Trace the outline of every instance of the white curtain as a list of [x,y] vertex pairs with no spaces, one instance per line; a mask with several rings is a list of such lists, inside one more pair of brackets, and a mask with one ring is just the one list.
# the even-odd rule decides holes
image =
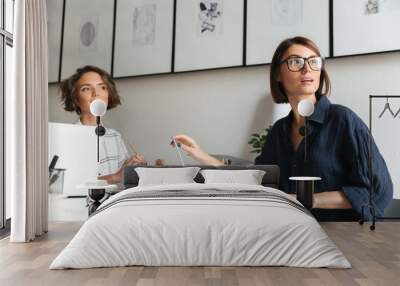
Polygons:
[[15,2],[14,35],[14,51],[13,94],[6,98],[6,187],[11,189],[11,231],[10,242],[26,242],[30,241],[46,232],[48,228],[48,152],[47,148],[48,104],[47,39],[46,0],[19,0]]

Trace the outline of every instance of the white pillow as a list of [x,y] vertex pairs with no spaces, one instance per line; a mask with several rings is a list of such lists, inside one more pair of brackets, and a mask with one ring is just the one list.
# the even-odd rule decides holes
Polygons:
[[134,169],[139,177],[139,186],[152,185],[177,184],[194,183],[194,179],[200,169],[199,167],[170,168],[149,168],[139,167]]
[[206,183],[231,183],[242,184],[257,185],[261,185],[264,176],[266,172],[261,170],[219,170],[207,169],[200,172],[204,178]]

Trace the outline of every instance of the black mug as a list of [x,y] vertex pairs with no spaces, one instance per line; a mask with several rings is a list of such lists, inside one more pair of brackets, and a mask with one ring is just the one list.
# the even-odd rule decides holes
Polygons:
[[311,209],[313,205],[313,197],[315,186],[316,181],[321,180],[321,178],[317,177],[290,177],[289,179],[296,182],[296,199],[303,204],[304,208]]

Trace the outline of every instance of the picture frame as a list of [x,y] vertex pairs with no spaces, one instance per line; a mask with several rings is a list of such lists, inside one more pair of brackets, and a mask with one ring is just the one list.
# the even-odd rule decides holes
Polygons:
[[63,24],[64,6],[65,0],[46,0],[47,16],[47,23],[48,45],[48,83],[57,83],[60,79],[60,58],[61,50],[62,34]]
[[355,0],[351,1],[341,0],[335,0],[332,7],[333,19],[333,55],[334,57],[386,52],[400,50],[400,39],[397,35],[400,24],[400,1],[392,0]]
[[118,0],[116,10],[115,33],[113,64],[113,77],[121,77],[168,73],[172,72],[173,34],[174,12],[175,0]]
[[66,0],[65,8],[63,40],[61,71],[61,79],[68,77],[74,73],[77,68],[87,65],[94,65],[110,73],[112,61],[112,45],[114,17],[114,1],[106,0]]
[[322,0],[318,1],[310,0],[247,0],[246,49],[246,66],[252,65],[269,64],[278,45],[285,39],[296,36],[303,36],[308,38],[315,42],[319,48],[323,57],[330,57],[330,4],[329,0]]
[[210,69],[239,66],[243,65],[244,0],[176,0],[176,20],[175,39],[174,72],[179,72]]

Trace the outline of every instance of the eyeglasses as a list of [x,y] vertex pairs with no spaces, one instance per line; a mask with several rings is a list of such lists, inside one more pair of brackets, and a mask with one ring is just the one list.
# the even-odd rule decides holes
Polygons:
[[322,69],[324,61],[323,58],[317,56],[313,56],[308,58],[304,58],[296,56],[292,56],[284,60],[280,63],[282,64],[286,62],[288,69],[293,72],[297,72],[303,69],[306,61],[307,61],[308,64],[311,70],[315,71],[319,71]]

